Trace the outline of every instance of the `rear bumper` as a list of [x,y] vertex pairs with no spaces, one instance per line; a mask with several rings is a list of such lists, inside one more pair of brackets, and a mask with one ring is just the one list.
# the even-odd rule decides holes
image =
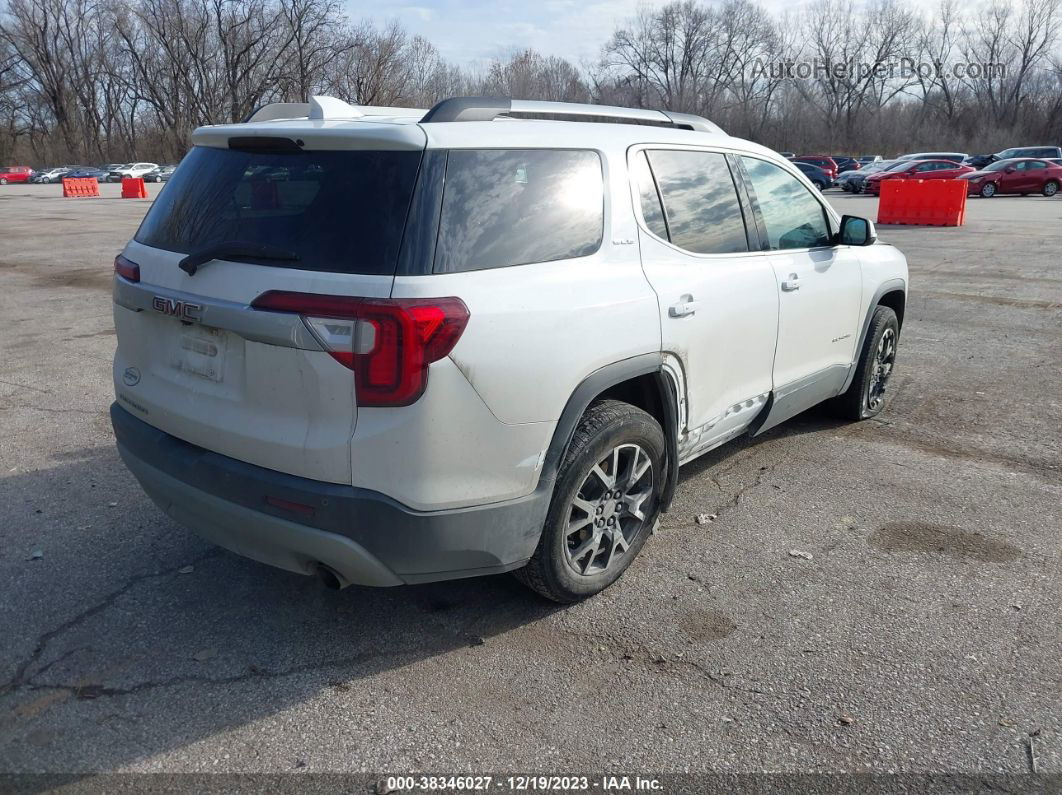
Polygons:
[[[149,496],[170,517],[213,543],[252,559],[295,572],[311,575],[321,563],[332,569],[345,585],[392,586],[498,573],[518,568],[534,553],[544,522],[553,484],[544,480],[536,491],[524,498],[475,507],[442,511],[414,511],[377,492],[293,476],[242,462],[184,442],[146,423],[115,403],[110,412],[120,456]],[[267,497],[303,508],[291,510],[265,502]]]

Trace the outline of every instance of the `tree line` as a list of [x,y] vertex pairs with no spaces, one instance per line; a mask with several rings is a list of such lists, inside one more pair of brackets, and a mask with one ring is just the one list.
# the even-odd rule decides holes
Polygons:
[[816,0],[796,13],[773,15],[752,0],[683,1],[641,11],[612,33],[595,61],[579,64],[531,50],[517,51],[482,68],[449,63],[427,39],[411,34],[395,21],[348,20],[340,0],[0,0],[0,162],[44,165],[144,160],[175,162],[186,152],[190,131],[201,125],[242,120],[258,106],[273,101],[303,101],[312,94],[332,95],[353,103],[426,107],[450,95],[492,95],[668,109],[705,115],[730,132],[782,150],[886,154],[932,148],[983,152],[1020,144],[1062,144],[1062,62],[1059,0],[988,0],[980,4],[943,0],[929,12],[902,0]]

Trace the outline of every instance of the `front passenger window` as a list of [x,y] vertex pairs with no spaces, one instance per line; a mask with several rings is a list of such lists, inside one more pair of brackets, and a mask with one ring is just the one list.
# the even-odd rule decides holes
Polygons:
[[744,156],[742,160],[751,182],[766,228],[770,250],[810,248],[828,246],[833,242],[825,210],[816,198],[792,175],[778,166],[760,159]]

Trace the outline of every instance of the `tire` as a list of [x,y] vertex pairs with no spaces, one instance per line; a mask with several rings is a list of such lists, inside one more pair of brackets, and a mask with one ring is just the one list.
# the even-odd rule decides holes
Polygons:
[[825,183],[818,181],[813,181],[815,186],[820,192],[825,191],[826,187]]
[[1052,197],[1056,195],[1059,189],[1059,183],[1054,180],[1048,180],[1044,185],[1041,192],[1046,197]]
[[[891,308],[879,305],[875,308],[852,383],[844,393],[830,401],[830,407],[838,417],[855,421],[868,419],[880,413],[884,407],[886,386],[894,369],[899,333],[899,326],[896,314]],[[881,378],[880,366],[887,367]]]
[[5,178],[0,178],[0,185],[4,185],[8,184],[8,180]]
[[[544,597],[560,603],[575,603],[599,593],[617,580],[641,550],[658,517],[660,496],[665,480],[666,445],[663,430],[653,417],[635,406],[615,400],[593,402],[581,419],[561,464],[543,531],[537,549],[525,567],[513,573],[520,581]],[[642,472],[633,483],[629,480],[640,468]]]
[[998,193],[997,188],[995,184],[991,182],[986,182],[981,187],[979,191],[979,195],[984,198],[992,198]]

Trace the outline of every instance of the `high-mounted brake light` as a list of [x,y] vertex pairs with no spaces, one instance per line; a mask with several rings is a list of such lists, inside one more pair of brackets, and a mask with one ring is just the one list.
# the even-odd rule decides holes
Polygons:
[[359,406],[402,406],[414,403],[426,388],[428,365],[450,354],[467,325],[469,313],[464,303],[456,297],[421,299],[375,299],[268,290],[251,303],[253,309],[298,313],[316,338],[335,360],[354,371],[357,402]]
[[136,282],[140,282],[140,270],[139,265],[133,262],[122,255],[118,255],[114,261],[114,269],[115,273],[129,281]]

